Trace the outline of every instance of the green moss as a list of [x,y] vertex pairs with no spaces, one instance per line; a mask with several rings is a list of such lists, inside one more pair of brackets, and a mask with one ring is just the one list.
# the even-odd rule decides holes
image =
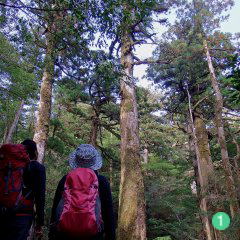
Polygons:
[[132,112],[133,110],[133,106],[131,102],[130,101],[126,103],[123,105],[123,108],[124,112],[129,113],[127,112]]

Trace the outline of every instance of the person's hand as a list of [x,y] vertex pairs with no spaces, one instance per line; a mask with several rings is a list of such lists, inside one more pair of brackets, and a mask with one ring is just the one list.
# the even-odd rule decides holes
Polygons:
[[43,237],[43,233],[42,226],[38,225],[36,225],[35,230],[35,237],[36,235],[37,239],[41,239]]

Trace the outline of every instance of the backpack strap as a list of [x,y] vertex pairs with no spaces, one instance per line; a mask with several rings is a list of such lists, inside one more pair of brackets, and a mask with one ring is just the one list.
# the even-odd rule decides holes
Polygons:
[[[22,196],[23,198],[22,192],[22,190],[19,194],[19,195],[15,204],[14,210],[15,212],[21,208],[22,207],[24,207],[23,200]],[[25,198],[27,198],[32,192],[33,191],[29,191],[24,197]]]
[[[15,204],[14,210],[16,211],[25,205],[23,204],[24,198],[27,199],[30,195],[32,192],[32,190],[29,190],[26,195],[23,196],[23,194],[22,190],[21,190],[17,198]],[[26,170],[30,172],[31,169],[30,164],[29,162],[27,166],[28,167],[23,168],[25,169],[21,168],[22,176],[24,175],[24,170]],[[24,184],[24,183],[23,181],[22,184],[21,189],[23,188]],[[24,181],[24,179],[22,180]]]
[[11,163],[9,163],[7,169],[7,173],[4,180],[5,182],[5,189],[4,194],[8,194],[9,192],[8,184],[12,174],[12,170]]

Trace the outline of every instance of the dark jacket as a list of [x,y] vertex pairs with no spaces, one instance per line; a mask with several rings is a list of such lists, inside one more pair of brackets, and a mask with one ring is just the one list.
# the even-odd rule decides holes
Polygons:
[[[105,176],[99,175],[96,170],[95,172],[98,178],[99,184],[99,194],[101,202],[101,206],[102,216],[104,224],[104,228],[105,240],[115,240],[115,226],[113,208],[111,191],[109,182],[108,181]],[[51,223],[53,223],[57,221],[58,220],[56,214],[57,207],[60,200],[61,200],[64,189],[64,185],[66,180],[66,174],[60,181],[57,188],[54,199],[53,203],[51,219]],[[50,236],[49,234],[50,240],[52,234],[50,232]]]
[[[46,179],[46,175],[45,168],[43,165],[36,161],[31,161],[24,173],[24,183],[25,187],[23,191],[23,195],[27,196],[27,199],[31,199],[34,202],[36,211],[36,224],[42,226],[44,225],[44,215],[45,199]],[[33,212],[33,208],[26,210],[21,210],[17,213],[19,214],[34,214]]]

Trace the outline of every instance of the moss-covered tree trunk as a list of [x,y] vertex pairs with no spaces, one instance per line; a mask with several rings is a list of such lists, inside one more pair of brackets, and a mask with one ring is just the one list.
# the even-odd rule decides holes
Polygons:
[[134,82],[133,81],[133,66],[132,43],[131,35],[128,33],[128,29],[126,28],[121,39],[121,62],[124,68],[124,76],[122,77],[120,85],[121,89],[120,125],[121,127],[121,178],[120,187],[119,204],[118,225],[117,240],[146,240],[145,204],[143,177],[141,166],[140,156],[138,116]]
[[214,230],[211,224],[211,216],[207,216],[212,209],[210,196],[211,196],[210,188],[210,184],[213,184],[212,180],[214,172],[213,164],[211,159],[210,150],[208,139],[208,136],[205,124],[200,116],[196,115],[194,120],[194,124],[196,140],[196,149],[198,165],[199,181],[201,187],[200,194],[200,206],[201,210],[205,213],[202,217],[202,222],[203,222],[206,239],[211,240],[215,239],[214,234]]
[[209,206],[209,198],[210,193],[208,191],[209,184],[214,171],[210,153],[210,150],[208,141],[208,137],[205,125],[202,119],[198,114],[193,112],[191,104],[191,97],[187,85],[188,103],[190,121],[190,125],[192,137],[192,141],[194,142],[195,154],[196,152],[197,165],[198,179],[200,187],[200,191],[198,191],[199,196],[200,208],[204,214],[201,217],[205,238],[208,240],[213,240],[215,239],[214,235],[214,231],[211,225],[210,219],[207,215],[210,209]]
[[237,154],[234,158],[233,161],[234,159],[234,164],[236,175],[236,180],[235,185],[237,190],[238,200],[240,200],[240,170],[239,166],[240,162],[240,145],[235,137],[236,136],[232,136],[233,142],[235,144],[237,152]]
[[38,152],[38,161],[42,163],[43,162],[46,148],[46,144],[48,137],[51,112],[52,92],[52,88],[54,77],[54,73],[55,51],[55,41],[54,36],[55,24],[53,23],[49,26],[49,30],[46,35],[46,47],[45,64],[45,68],[43,74],[40,93],[40,99],[37,116],[37,121],[35,129],[34,140],[37,144]]
[[231,132],[231,129],[228,123],[228,122],[224,123],[228,130],[227,132],[228,136],[231,140],[232,144],[235,145],[236,149],[236,153],[235,157],[232,158],[230,162],[233,168],[233,174],[235,186],[237,192],[238,200],[240,200],[240,166],[239,168],[240,160],[240,145],[237,140],[236,135],[236,134]]
[[[201,200],[201,191],[200,193],[201,187],[199,181],[198,164],[198,160],[196,156],[195,145],[195,140],[193,136],[192,129],[192,124],[189,124],[187,130],[188,135],[189,153],[189,161],[192,162],[194,170],[194,176],[196,187],[196,193],[197,199],[200,206]],[[198,233],[198,239],[203,239],[204,236],[205,238],[205,233],[203,224],[203,220],[202,222],[202,228]],[[199,214],[195,217],[198,219],[200,218],[200,214]],[[192,189],[192,193],[194,193],[194,192]],[[193,182],[192,184],[194,184]]]
[[13,121],[9,130],[4,141],[5,143],[9,143],[13,141],[12,140],[13,134],[16,129],[21,113],[24,105],[24,100],[22,100],[16,113],[14,119],[14,121]]
[[222,95],[220,91],[219,84],[215,74],[215,70],[214,69],[206,40],[204,40],[204,46],[207,58],[208,65],[210,73],[211,79],[212,88],[214,89],[215,97],[215,124],[217,129],[218,139],[219,144],[221,149],[221,153],[222,159],[227,185],[229,195],[230,205],[231,216],[234,217],[239,211],[239,205],[237,199],[237,195],[234,183],[233,175],[229,159],[228,151],[227,149],[225,137],[224,127],[222,115],[223,101]]
[[[237,183],[238,195],[239,197],[240,195],[240,170],[239,166],[240,162],[240,145],[237,140],[235,136],[234,135],[230,135],[232,136],[233,145],[234,143],[236,147],[237,154],[234,158],[233,161],[234,159],[234,165],[236,173],[237,179]],[[240,201],[240,199],[238,196],[239,199]]]

